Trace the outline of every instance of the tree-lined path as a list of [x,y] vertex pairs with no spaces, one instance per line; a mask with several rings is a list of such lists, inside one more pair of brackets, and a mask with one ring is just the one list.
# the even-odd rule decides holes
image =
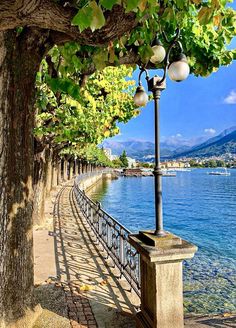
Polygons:
[[[56,309],[52,306],[48,306],[48,301],[44,304],[44,300],[40,300],[44,310],[35,325],[35,328],[53,328],[57,322],[58,327],[67,328],[93,328],[97,327],[106,328],[117,328],[121,327],[130,328],[135,328],[135,323],[134,316],[135,312],[135,308],[132,304],[139,303],[134,293],[129,291],[129,287],[125,280],[120,280],[118,271],[114,269],[113,264],[102,249],[91,231],[89,226],[76,202],[75,196],[73,192],[73,183],[71,182],[63,186],[59,186],[57,195],[54,201],[53,208],[54,232],[50,234],[54,241],[54,250],[47,249],[51,254],[51,261],[55,261],[55,274],[57,277],[51,281],[49,288],[47,285],[36,288],[36,296],[38,288],[45,288],[43,298],[50,298],[50,303],[58,303]],[[188,318],[185,322],[186,328],[227,327],[235,327],[236,317],[204,317],[195,319]],[[38,256],[45,260],[44,265],[47,268],[48,263],[43,250],[40,251],[40,245],[37,245],[35,262],[37,267]],[[48,267],[49,274],[52,274],[52,269]],[[60,310],[58,306],[66,307]],[[36,271],[41,271],[38,267]]]
[[139,303],[134,292],[130,292],[130,288],[124,279],[119,279],[119,272],[113,267],[113,263],[108,259],[105,253],[97,242],[77,205],[71,184],[64,186],[58,193],[55,200],[53,213],[54,224],[55,257],[57,274],[56,285],[64,290],[67,307],[67,314],[73,327],[79,328],[84,327],[92,328],[99,327],[135,327],[133,316],[135,309],[132,304]]

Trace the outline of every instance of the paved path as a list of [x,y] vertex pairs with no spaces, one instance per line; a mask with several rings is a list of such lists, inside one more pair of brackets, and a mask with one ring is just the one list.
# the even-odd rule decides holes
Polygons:
[[[134,292],[130,292],[129,287],[125,280],[119,279],[119,273],[109,261],[100,246],[96,241],[87,223],[78,207],[72,190],[72,186],[66,184],[59,192],[54,203],[53,218],[54,216],[54,243],[53,252],[55,252],[57,279],[55,285],[63,289],[65,297],[66,316],[70,319],[70,327],[75,328],[135,328],[135,322],[134,317],[136,308],[133,304],[138,304],[138,300]],[[235,317],[219,317],[215,318],[203,317],[205,318],[185,319],[185,328],[205,328],[209,327],[222,328],[231,328],[236,327],[236,322]],[[52,253],[52,241],[50,240],[42,247],[41,255],[36,252],[38,256],[36,259],[37,272],[42,262],[43,254],[47,253],[45,249],[48,247],[49,253]],[[42,326],[38,323],[37,327],[54,328],[53,324]],[[54,266],[52,263],[48,268],[50,272],[54,272]],[[58,291],[58,299],[63,301],[62,296]],[[64,327],[63,324],[56,324],[57,328]],[[44,268],[43,276],[46,270]]]
[[92,233],[77,204],[71,187],[67,186],[62,188],[58,195],[54,208],[55,242],[57,269],[61,283],[64,289],[69,309],[69,316],[72,321],[72,327],[104,328],[135,327],[133,316],[135,312],[135,308],[132,304],[138,304],[138,300],[134,292],[130,292],[129,287],[125,280],[118,279],[119,273],[113,266],[113,264],[106,259],[106,255],[94,238]]

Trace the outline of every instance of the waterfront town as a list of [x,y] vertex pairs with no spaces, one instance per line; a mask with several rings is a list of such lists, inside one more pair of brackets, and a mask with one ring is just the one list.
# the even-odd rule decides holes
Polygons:
[[[200,158],[198,157],[191,157],[181,158],[177,160],[162,160],[161,165],[162,169],[181,169],[193,167],[221,167],[236,168],[236,154],[227,153],[220,156],[213,156]],[[129,169],[134,168],[140,167],[153,168],[153,162],[147,161],[143,162],[127,156],[128,167]],[[113,155],[111,148],[103,148],[105,155],[112,161],[116,160],[120,157],[117,155]]]

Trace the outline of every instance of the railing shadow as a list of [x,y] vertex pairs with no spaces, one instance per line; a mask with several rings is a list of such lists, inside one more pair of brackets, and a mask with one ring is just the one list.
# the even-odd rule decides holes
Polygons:
[[[105,254],[101,249],[100,245],[96,242],[86,221],[82,218],[82,214],[76,203],[72,188],[64,187],[59,193],[56,200],[54,208],[54,236],[56,259],[56,264],[58,279],[61,281],[65,291],[70,291],[76,297],[85,298],[89,300],[91,304],[96,318],[104,320],[104,316],[109,316],[117,319],[117,313],[126,316],[119,321],[126,321],[120,326],[116,323],[114,327],[126,327],[128,321],[129,327],[135,327],[134,321],[130,318],[135,312],[135,297],[134,293],[130,293],[128,284],[122,279],[118,279],[120,273],[114,269],[113,264],[105,259]],[[66,206],[63,197],[68,200]],[[112,322],[106,327],[113,327]],[[136,305],[138,303],[136,298]]]
[[210,327],[219,328],[235,328],[236,326],[236,316],[229,318],[210,318],[201,320],[200,323],[206,325]]

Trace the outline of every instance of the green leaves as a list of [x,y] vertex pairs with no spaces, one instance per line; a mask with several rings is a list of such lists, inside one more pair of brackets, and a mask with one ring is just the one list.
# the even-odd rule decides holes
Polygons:
[[95,1],[90,1],[89,4],[79,10],[75,17],[73,18],[72,23],[74,25],[78,26],[81,32],[87,28],[91,28],[92,32],[96,30],[97,29],[99,29],[105,25],[105,18],[103,14],[103,12],[100,6],[99,7]]
[[153,51],[150,45],[143,45],[145,46],[140,46],[139,48],[139,52],[141,59],[143,63],[148,63],[150,59],[153,55]]
[[105,25],[105,18],[102,11],[101,7],[97,5],[98,4],[94,1],[93,0],[90,4],[90,8],[91,6],[93,13],[93,17],[90,26],[91,30],[94,31],[97,29],[99,29]]
[[93,11],[91,7],[90,6],[86,6],[79,10],[75,17],[74,17],[72,21],[72,25],[75,25],[79,27],[80,31],[81,32],[87,28],[89,28],[91,24],[93,17]]
[[106,9],[111,10],[114,5],[120,2],[118,1],[120,0],[100,0],[99,3]]
[[139,0],[126,0],[126,12],[129,12],[135,9],[137,9],[138,6],[141,1]]

